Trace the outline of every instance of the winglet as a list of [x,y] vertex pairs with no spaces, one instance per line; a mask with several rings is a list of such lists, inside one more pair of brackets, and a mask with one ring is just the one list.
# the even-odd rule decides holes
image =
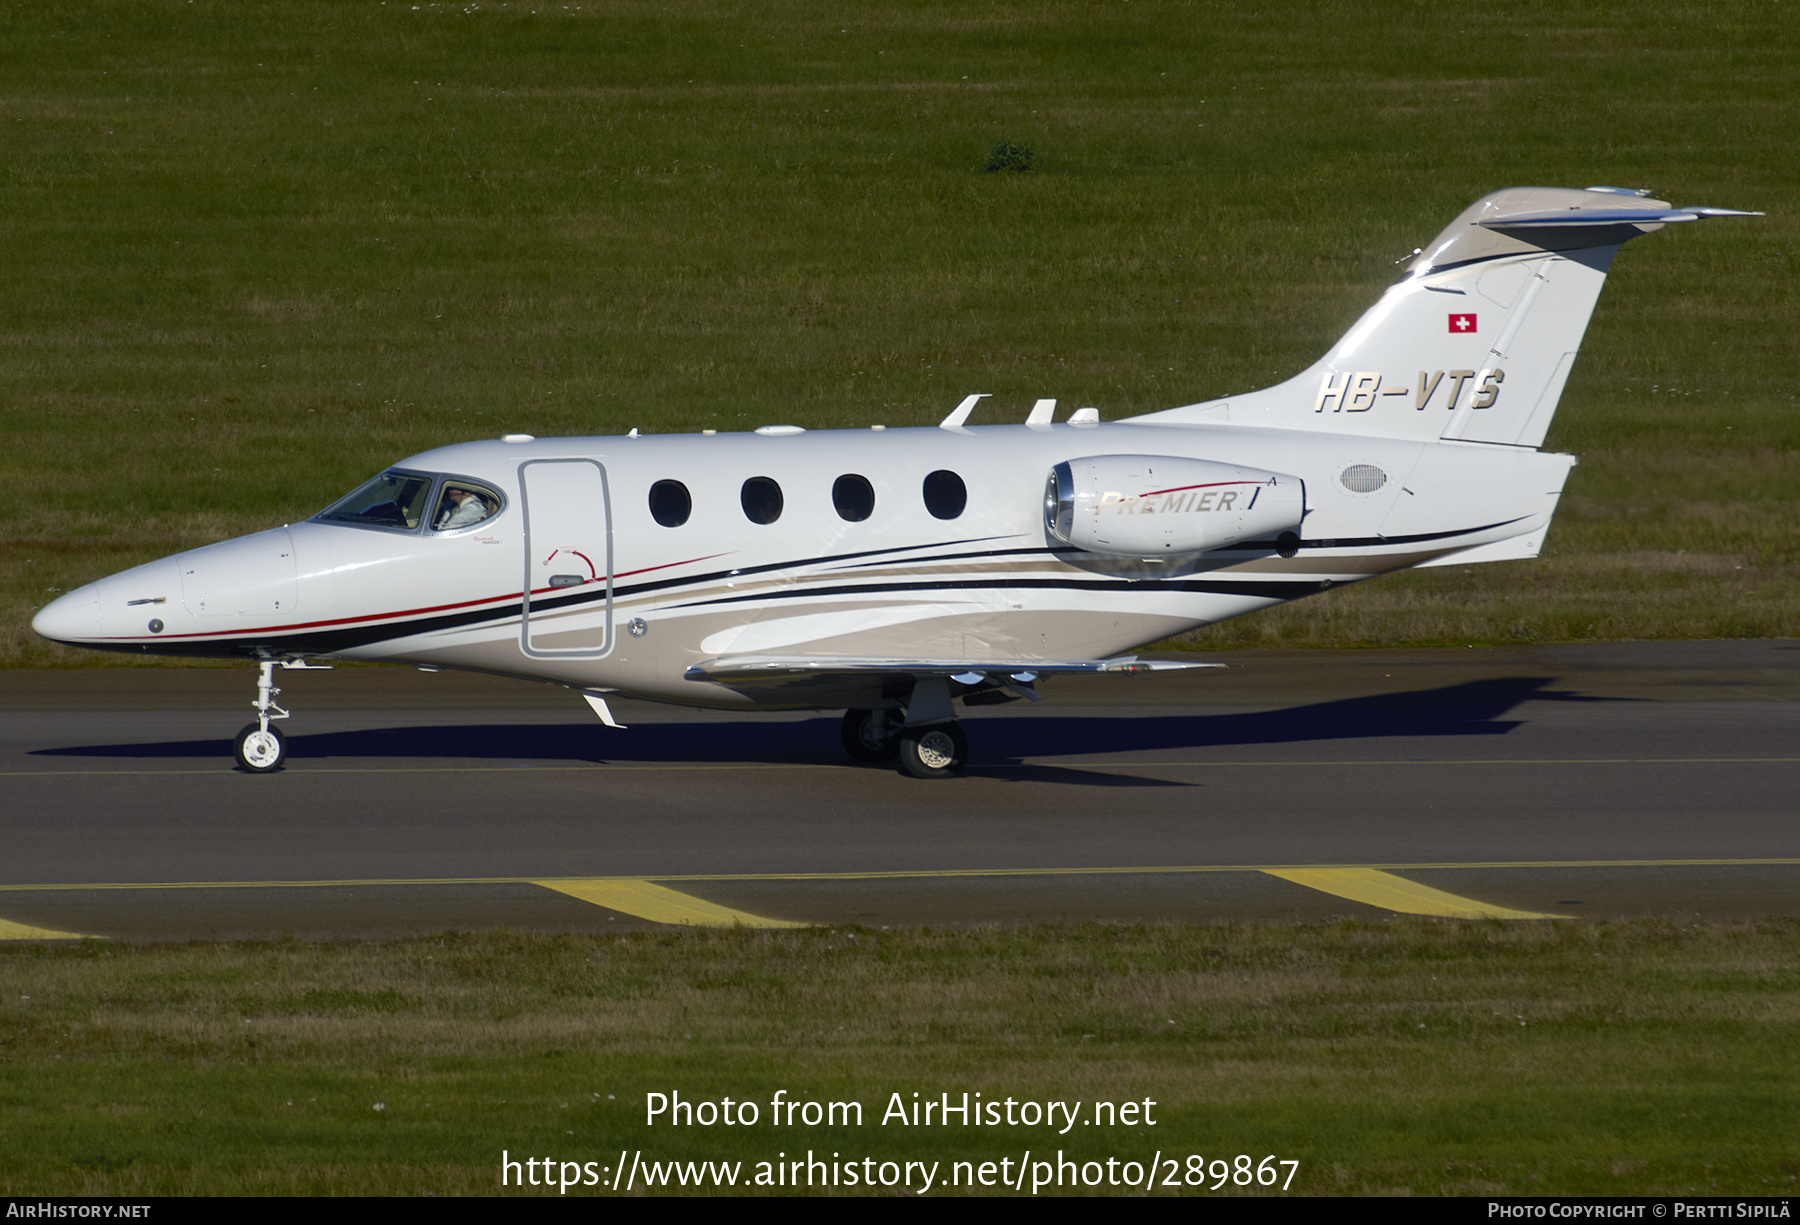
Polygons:
[[992,393],[977,393],[965,397],[961,402],[940,424],[939,428],[948,429],[959,429],[966,421],[975,407],[981,399],[989,397]]

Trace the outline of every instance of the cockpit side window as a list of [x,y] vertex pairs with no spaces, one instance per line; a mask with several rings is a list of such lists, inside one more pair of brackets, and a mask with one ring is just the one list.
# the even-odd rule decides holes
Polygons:
[[385,472],[319,513],[315,518],[322,521],[406,531],[416,529],[422,520],[433,481],[431,477],[401,472]]
[[432,518],[433,529],[442,532],[454,531],[473,526],[497,513],[501,504],[499,496],[491,489],[469,482],[456,479],[446,479],[440,492]]

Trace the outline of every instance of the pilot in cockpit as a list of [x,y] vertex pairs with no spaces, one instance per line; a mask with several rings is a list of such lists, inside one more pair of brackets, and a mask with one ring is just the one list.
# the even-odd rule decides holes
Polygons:
[[482,497],[470,489],[453,484],[445,487],[439,506],[434,528],[440,531],[454,530],[472,525],[489,516],[490,510]]

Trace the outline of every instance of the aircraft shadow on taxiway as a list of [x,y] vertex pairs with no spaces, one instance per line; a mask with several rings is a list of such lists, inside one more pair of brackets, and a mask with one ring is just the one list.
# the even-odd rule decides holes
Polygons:
[[[993,713],[968,724],[975,768],[1018,766],[1042,777],[1078,773],[1045,762],[1057,757],[1349,740],[1505,735],[1523,721],[1505,717],[1525,701],[1585,702],[1609,700],[1547,689],[1550,677],[1487,678],[1442,688],[1357,697],[1277,710],[1166,715],[1120,714]],[[637,723],[619,731],[577,718],[557,723],[414,726],[288,734],[289,762],[295,764],[351,759],[617,763],[767,763],[844,764],[834,716],[797,722],[748,717],[727,722]],[[40,749],[32,755],[122,759],[231,759],[231,741],[220,738]]]

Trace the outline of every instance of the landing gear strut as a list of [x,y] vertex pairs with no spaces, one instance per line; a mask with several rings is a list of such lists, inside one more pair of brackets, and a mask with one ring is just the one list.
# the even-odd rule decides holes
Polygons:
[[259,719],[240,730],[235,739],[235,758],[241,768],[250,773],[270,773],[280,769],[285,759],[285,738],[279,729],[271,726],[272,721],[289,719],[290,713],[275,702],[275,697],[282,691],[273,684],[273,670],[278,666],[284,669],[329,670],[329,665],[309,664],[301,660],[262,660],[259,664],[259,677],[257,697],[253,703]]

